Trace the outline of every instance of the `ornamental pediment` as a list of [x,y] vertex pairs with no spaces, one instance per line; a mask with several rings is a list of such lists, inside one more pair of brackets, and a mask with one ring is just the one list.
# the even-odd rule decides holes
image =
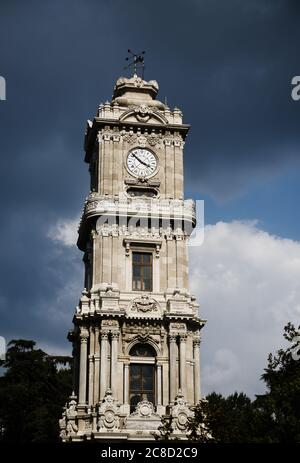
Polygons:
[[145,123],[164,124],[168,124],[168,121],[164,115],[163,115],[157,110],[151,107],[144,105],[131,108],[124,112],[122,114],[119,119],[120,121],[125,122],[138,122]]

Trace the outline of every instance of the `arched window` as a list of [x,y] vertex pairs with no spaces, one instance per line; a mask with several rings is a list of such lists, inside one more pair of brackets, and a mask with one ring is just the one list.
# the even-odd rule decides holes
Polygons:
[[151,401],[155,406],[155,359],[156,353],[152,346],[140,343],[133,346],[130,352],[130,356],[134,357],[131,364],[130,362],[129,395],[131,413],[135,410],[136,405],[143,400]]
[[139,343],[140,344],[136,344],[131,348],[130,352],[130,356],[143,357],[155,357],[156,355],[154,348],[150,345],[149,344],[145,344]]

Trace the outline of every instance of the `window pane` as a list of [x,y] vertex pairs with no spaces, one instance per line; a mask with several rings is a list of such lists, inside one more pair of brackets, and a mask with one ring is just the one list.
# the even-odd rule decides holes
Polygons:
[[143,273],[144,279],[150,279],[151,277],[152,270],[150,266],[145,266],[143,269]]
[[143,262],[146,263],[150,264],[151,260],[151,255],[150,253],[147,253],[143,254]]
[[151,291],[152,289],[152,283],[150,279],[148,280],[144,279],[143,286],[143,290],[147,291]]
[[133,259],[132,261],[133,269],[132,273],[133,277],[133,290],[137,290],[152,291],[152,253],[140,253],[136,252],[138,253],[133,253]]
[[140,253],[133,253],[133,262],[139,263],[140,261],[141,263],[142,254]]
[[142,368],[142,390],[150,391],[153,390],[153,366],[151,365],[143,365]]
[[148,393],[145,393],[144,392],[143,397],[144,395],[143,400],[146,400],[153,403],[154,405],[154,396],[152,392],[146,392]]
[[141,268],[143,267],[139,266],[134,266],[133,269],[133,275],[135,279],[141,279]]
[[135,409],[136,405],[142,400],[147,400],[155,404],[155,397],[154,374],[154,365],[142,364],[130,364],[130,388],[129,392],[131,412]]
[[133,283],[133,289],[136,290],[142,290],[142,284],[141,280],[134,280]]
[[152,375],[149,377],[143,377],[142,380],[142,390],[145,391],[152,391],[153,387],[153,379]]

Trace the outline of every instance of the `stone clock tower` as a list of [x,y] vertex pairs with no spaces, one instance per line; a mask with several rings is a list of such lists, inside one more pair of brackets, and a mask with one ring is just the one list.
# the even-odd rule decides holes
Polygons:
[[84,253],[85,277],[84,289],[73,318],[74,328],[67,336],[73,345],[74,366],[73,393],[60,421],[61,437],[64,441],[77,441],[91,439],[152,439],[165,416],[170,418],[175,436],[184,437],[187,421],[200,397],[200,331],[206,321],[199,319],[199,306],[189,291],[188,274],[188,239],[196,223],[194,201],[183,199],[183,146],[190,125],[183,124],[181,111],[177,108],[172,111],[164,104],[156,99],[158,85],[156,81],[146,81],[136,75],[131,78],[118,78],[111,101],[101,105],[93,122],[88,121],[85,139],[85,162],[90,166],[90,193],[86,199],[79,228],[78,248]]

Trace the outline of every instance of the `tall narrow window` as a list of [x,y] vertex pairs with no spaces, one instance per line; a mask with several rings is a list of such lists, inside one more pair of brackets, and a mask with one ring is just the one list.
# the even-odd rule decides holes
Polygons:
[[146,291],[152,291],[152,253],[133,252],[132,256],[133,270],[132,272],[133,276],[133,290]]
[[155,405],[155,358],[156,354],[153,348],[148,344],[135,344],[130,351],[131,362],[130,365],[129,387],[130,409],[132,413],[140,401],[147,400]]
[[140,364],[130,364],[130,403],[131,413],[140,401],[146,400],[154,404],[155,400],[154,387],[154,365]]

